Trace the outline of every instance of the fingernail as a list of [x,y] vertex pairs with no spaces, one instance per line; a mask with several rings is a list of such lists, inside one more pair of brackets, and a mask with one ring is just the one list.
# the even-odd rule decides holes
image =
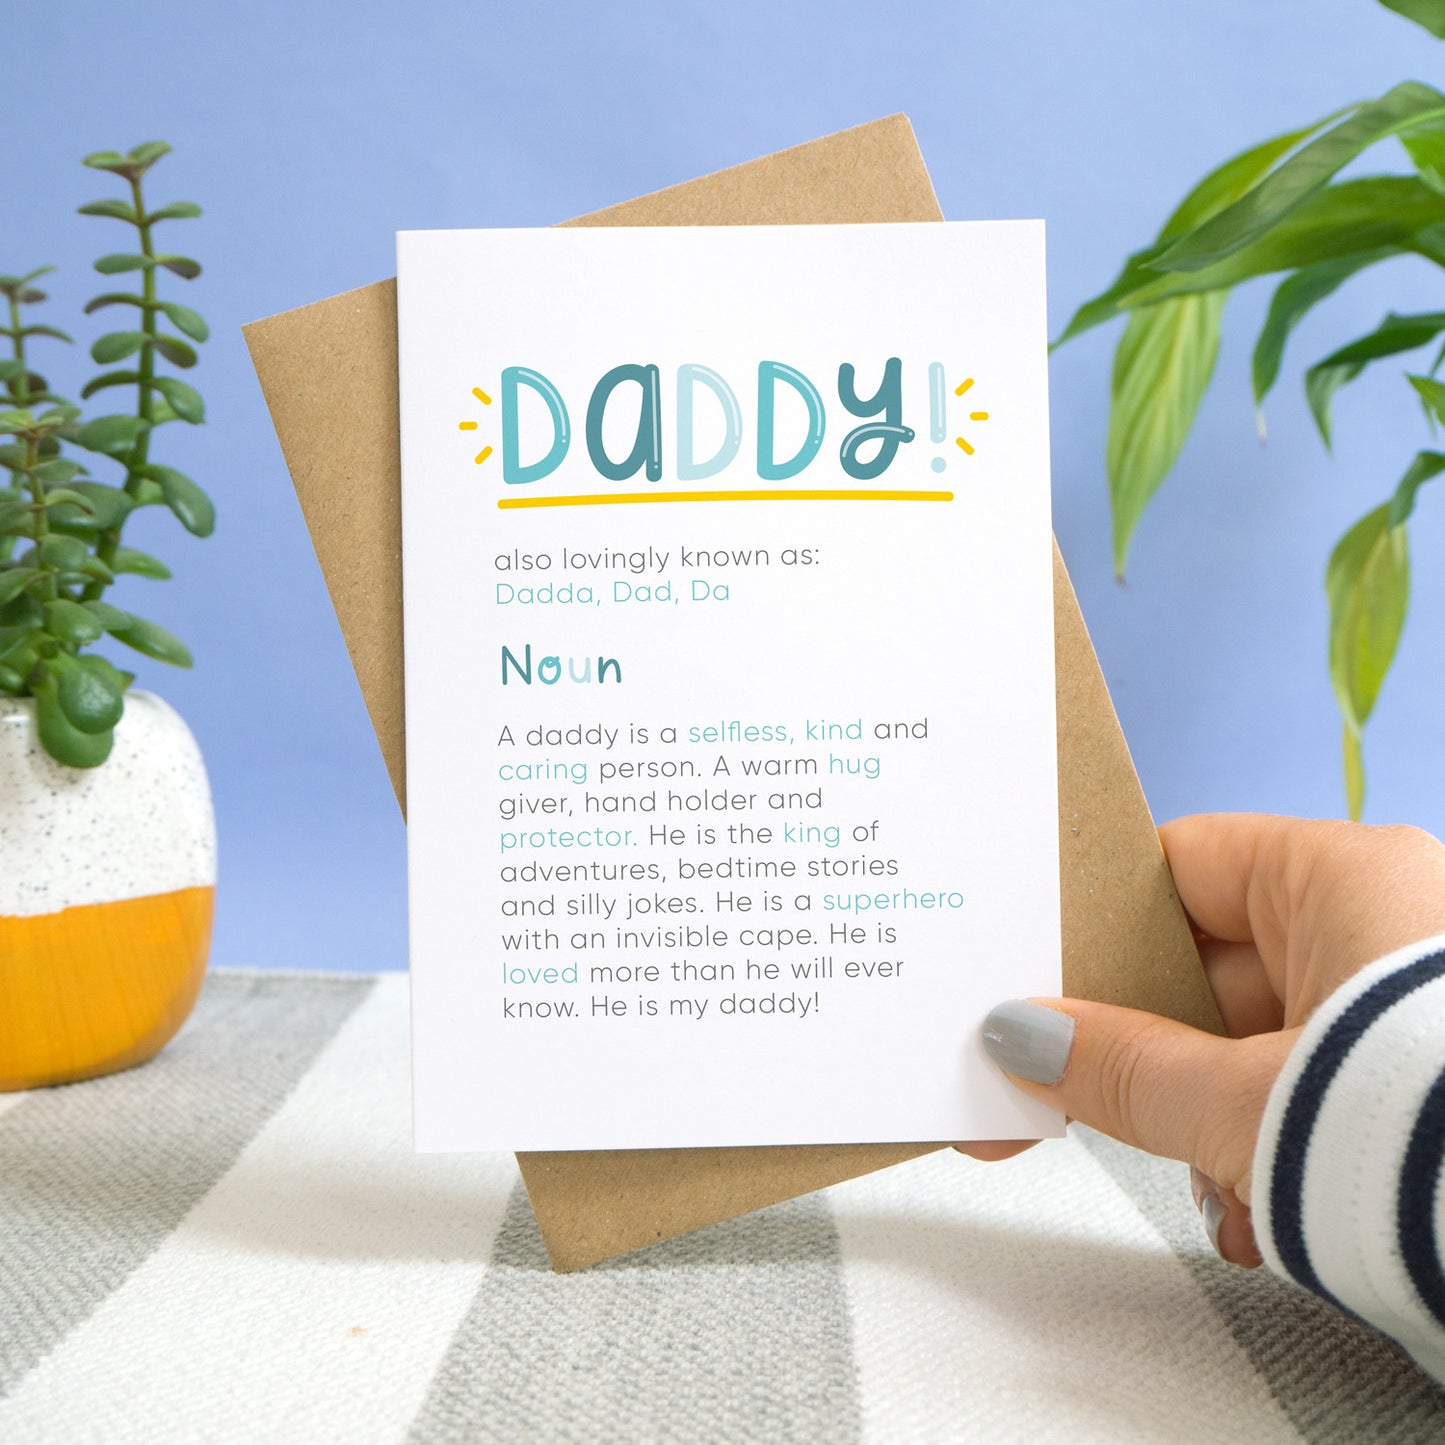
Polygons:
[[1210,1242],[1216,1253],[1222,1255],[1219,1243],[1219,1234],[1226,1215],[1226,1210],[1218,1195],[1212,1193],[1205,1196],[1200,1206],[1204,1226]]
[[1014,1000],[996,1007],[985,1019],[982,1036],[985,1048],[992,1060],[1007,1072],[1037,1083],[1049,1085],[1058,1083],[1066,1069],[1075,1028],[1073,1016],[1028,1001]]

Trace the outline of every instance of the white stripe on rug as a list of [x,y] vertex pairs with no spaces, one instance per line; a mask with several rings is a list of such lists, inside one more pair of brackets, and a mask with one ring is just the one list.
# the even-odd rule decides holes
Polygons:
[[26,1378],[0,1413],[0,1436],[29,1442],[251,1440],[270,1442],[401,1440],[487,1265],[517,1171],[510,1155],[415,1157],[410,1146],[405,975],[384,976],[232,1168],[150,1258]]
[[1167,1440],[1211,1445],[1233,1438],[1264,1445],[1300,1438],[1230,1331],[1169,1246],[1088,1152],[1072,1141],[1045,1144],[1009,1162],[984,1166],[948,1151],[838,1186],[830,1192],[852,1310],[865,1440],[1029,1441],[1034,1445]]

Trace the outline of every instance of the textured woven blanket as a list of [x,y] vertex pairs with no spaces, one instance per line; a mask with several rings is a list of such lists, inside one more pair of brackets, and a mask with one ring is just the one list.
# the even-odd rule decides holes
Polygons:
[[154,1063],[111,1079],[0,1099],[0,1439],[10,1445],[50,1442],[826,1441],[1437,1441],[1445,1439],[1445,1397],[1391,1344],[1262,1271],[1247,1274],[1218,1263],[1207,1245],[1180,1166],[1150,1160],[1081,1130],[1003,1165],[983,1166],[946,1152],[569,1276],[552,1275],[510,1156],[413,1157],[409,1146],[406,977],[338,977],[215,972],[188,1027]]

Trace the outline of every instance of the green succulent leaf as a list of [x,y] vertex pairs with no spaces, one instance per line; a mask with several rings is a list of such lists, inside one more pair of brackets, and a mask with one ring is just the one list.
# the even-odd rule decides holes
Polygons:
[[77,769],[86,769],[99,766],[107,759],[113,747],[114,735],[111,730],[90,733],[77,728],[66,715],[59,696],[60,681],[54,668],[54,659],[42,664],[34,688],[36,703],[37,730],[43,747],[58,762]]
[[44,604],[44,626],[47,633],[63,642],[78,645],[84,645],[98,640],[103,634],[103,629],[89,611],[79,603],[65,599],[57,599]]
[[142,310],[146,309],[147,304],[143,296],[133,293],[117,293],[113,292],[100,294],[87,303],[83,309],[85,314],[89,315],[110,305],[121,304],[133,305]]
[[1360,374],[1371,361],[1422,347],[1445,330],[1445,312],[1409,315],[1388,314],[1376,330],[1337,350],[1307,370],[1305,377],[1306,397],[1320,433],[1327,447],[1331,446],[1331,403],[1337,390]]
[[1445,420],[1445,384],[1429,377],[1412,374],[1407,374],[1407,379],[1419,395],[1432,424]]
[[88,610],[104,630],[113,634],[117,628],[128,627],[137,620],[132,615],[102,601],[94,600],[80,604]]
[[174,365],[187,369],[195,366],[198,358],[194,349],[187,343],[178,338],[160,333],[151,339],[151,343],[158,352]]
[[178,418],[193,425],[203,423],[205,416],[204,401],[195,388],[177,378],[163,376],[154,378],[154,386],[164,397]]
[[37,569],[17,566],[0,570],[0,606],[4,606],[18,597],[33,580],[42,574]]
[[67,458],[55,457],[39,462],[29,471],[32,477],[47,484],[63,484],[71,481],[74,477],[85,474],[86,468],[80,464]]
[[78,213],[83,215],[113,218],[134,224],[138,224],[138,218],[133,206],[123,200],[112,198],[107,198],[83,205],[78,208]]
[[26,369],[24,363],[13,359],[0,359],[0,382],[7,382],[14,378],[22,377]]
[[52,533],[40,539],[37,545],[38,559],[47,566],[65,572],[79,572],[91,556],[89,548],[76,538]]
[[9,333],[21,337],[43,336],[73,344],[73,338],[65,332],[55,327],[42,324],[29,324],[22,327],[16,332]]
[[48,666],[58,676],[58,702],[67,720],[79,731],[89,734],[106,733],[117,725],[124,711],[124,685],[119,681],[124,675],[100,657],[76,657],[68,653],[60,653]]
[[88,450],[114,456],[127,453],[147,426],[139,417],[117,414],[95,418],[80,427],[75,434],[75,443]]
[[107,631],[118,640],[149,657],[178,667],[189,668],[193,662],[192,656],[184,644],[166,629],[147,620],[132,616],[126,625],[106,627]]
[[94,269],[101,274],[108,275],[148,269],[155,264],[152,259],[137,253],[112,253],[101,257],[94,264]]
[[43,506],[46,510],[52,512],[72,506],[78,508],[88,517],[93,513],[93,506],[83,495],[69,488],[57,486],[47,489]]
[[1273,138],[1241,152],[1212,171],[1187,194],[1168,219],[1155,242],[1131,256],[1108,289],[1080,307],[1053,345],[1057,346],[1091,328],[1118,316],[1125,298],[1158,278],[1148,263],[1164,251],[1168,240],[1193,228],[1255,187],[1280,158],[1342,113],[1337,112],[1311,125]]
[[1275,291],[1266,320],[1258,338],[1253,355],[1252,378],[1255,403],[1260,406],[1277,379],[1287,339],[1304,315],[1360,270],[1398,253],[1385,249],[1304,267],[1285,279]]
[[194,535],[202,537],[209,536],[215,528],[215,513],[213,504],[204,491],[186,475],[172,468],[150,464],[139,469],[141,475],[159,483],[166,502],[185,528]]
[[1380,0],[1385,7],[1421,25],[1437,38],[1445,39],[1445,0]]
[[159,159],[170,152],[172,148],[166,141],[153,141],[143,143],[131,149],[127,157],[134,163],[147,168],[155,163]]
[[195,218],[202,216],[202,207],[191,202],[180,201],[167,204],[150,213],[146,219],[149,224],[168,219]]
[[1161,271],[1201,271],[1227,258],[1260,238],[1329,183],[1341,169],[1378,141],[1430,122],[1445,120],[1445,95],[1431,87],[1411,80],[1396,86],[1379,99],[1360,106],[1331,129],[1309,141],[1245,195],[1180,238],[1150,264]]
[[112,558],[112,569],[117,574],[133,574],[157,580],[168,580],[172,575],[170,569],[162,562],[153,556],[137,549],[122,546],[117,549]]
[[102,374],[89,382],[81,392],[82,399],[88,399],[93,395],[104,389],[111,387],[139,383],[140,373],[135,370],[120,370]]
[[192,309],[175,302],[164,301],[159,303],[159,307],[182,333],[199,342],[207,341],[210,333],[207,324],[201,316]]
[[[24,630],[39,628],[43,623],[43,613],[40,605],[28,591],[22,591],[0,610],[0,628],[18,628]],[[22,565],[28,566],[29,562],[22,557]]]
[[194,279],[201,274],[201,266],[193,259],[175,255],[157,255],[154,263],[185,279]]
[[98,338],[91,347],[91,356],[98,364],[106,364],[121,360],[141,349],[149,339],[143,331],[128,330],[109,333]]
[[1224,294],[1184,297],[1131,315],[1115,355],[1112,380],[1107,464],[1113,519],[1113,548],[1116,573],[1122,576],[1133,533],[1148,503],[1177,459],[1212,374],[1217,356]]
[[96,482],[74,482],[68,490],[78,495],[90,507],[86,515],[53,517],[54,521],[83,526],[86,530],[110,531],[119,527],[135,506],[134,499],[123,489]]
[[29,520],[31,516],[31,509],[29,505],[14,501],[0,502],[0,535],[8,535],[18,533],[29,536]]

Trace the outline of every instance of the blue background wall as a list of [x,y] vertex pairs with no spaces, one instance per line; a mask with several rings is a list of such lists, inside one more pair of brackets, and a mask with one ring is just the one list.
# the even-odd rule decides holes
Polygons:
[[[209,425],[183,437],[167,429],[165,459],[193,473],[218,499],[219,533],[198,543],[158,516],[136,536],[174,564],[174,583],[129,582],[131,601],[187,638],[200,662],[190,675],[143,664],[141,681],[170,697],[198,734],[211,766],[223,846],[216,963],[375,969],[405,966],[404,832],[239,332],[241,323],[392,274],[396,228],[543,225],[902,109],[910,115],[948,218],[1044,217],[1049,225],[1050,317],[1055,332],[1204,171],[1227,154],[1408,77],[1439,80],[1441,47],[1370,0],[1223,0],[1205,9],[1140,0],[1041,0],[1025,5],[937,0],[890,8],[833,3],[498,3],[253,0],[245,6],[72,0],[7,20],[7,193],[0,270],[59,263],[46,316],[88,344],[116,312],[78,321],[79,304],[102,287],[89,261],[125,245],[125,227],[73,214],[111,182],[77,164],[83,153],[165,137],[178,150],[153,173],[150,198],[200,200],[206,218],[173,226],[173,244],[206,264],[200,281],[171,291],[206,314],[214,333],[196,377],[209,402]],[[1390,489],[1423,437],[1419,414],[1396,375],[1366,376],[1341,397],[1333,459],[1313,435],[1299,387],[1301,366],[1375,324],[1386,308],[1441,308],[1440,272],[1401,260],[1357,282],[1302,327],[1271,410],[1269,445],[1257,444],[1247,383],[1249,350],[1271,288],[1258,282],[1232,299],[1217,380],[1180,465],[1141,527],[1125,588],[1112,581],[1102,460],[1113,327],[1057,353],[1051,366],[1056,529],[1156,817],[1209,808],[1339,814],[1338,729],[1324,668],[1323,564],[1335,536]],[[1416,608],[1368,738],[1369,817],[1445,830],[1445,736],[1439,712],[1445,593],[1445,497],[1425,493],[1418,513]],[[77,391],[89,361],[55,350],[42,366],[62,390]]]

